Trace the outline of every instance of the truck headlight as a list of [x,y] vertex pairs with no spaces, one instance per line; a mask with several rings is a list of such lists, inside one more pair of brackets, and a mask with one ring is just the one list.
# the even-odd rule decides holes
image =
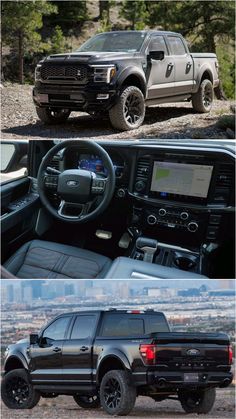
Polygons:
[[41,76],[41,64],[38,64],[35,69],[35,81],[40,80]]
[[94,71],[94,82],[97,82],[110,83],[116,74],[116,67],[113,65],[93,65],[90,67],[93,67]]

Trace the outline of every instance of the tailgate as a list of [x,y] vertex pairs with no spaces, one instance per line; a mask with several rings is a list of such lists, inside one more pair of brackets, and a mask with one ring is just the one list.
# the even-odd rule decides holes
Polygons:
[[170,370],[177,369],[189,371],[190,370],[219,370],[229,365],[229,340],[228,336],[224,334],[192,333],[162,333],[154,335],[152,343],[156,345],[155,346],[156,365]]

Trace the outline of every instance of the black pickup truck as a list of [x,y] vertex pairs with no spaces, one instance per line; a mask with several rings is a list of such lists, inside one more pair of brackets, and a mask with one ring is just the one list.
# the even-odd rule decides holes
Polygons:
[[103,118],[107,113],[113,127],[120,130],[129,130],[137,128],[142,124],[145,116],[145,107],[166,103],[192,100],[193,108],[198,112],[209,112],[212,106],[214,90],[219,84],[217,55],[210,53],[190,53],[185,39],[179,33],[159,31],[115,31],[96,35],[91,38],[76,51],[72,53],[51,55],[40,61],[35,70],[35,87],[33,91],[33,98],[39,118],[45,123],[57,123],[65,121],[69,116],[71,111],[83,111]]
[[215,401],[215,387],[227,387],[232,381],[231,365],[232,361],[232,349],[227,335],[222,333],[172,333],[164,314],[153,310],[121,310],[111,309],[107,311],[84,311],[64,314],[57,317],[44,327],[38,335],[31,334],[29,339],[22,340],[9,346],[6,351],[1,393],[3,402],[10,408],[15,409],[33,408],[41,397],[55,397],[61,394],[72,395],[79,406],[85,408],[97,408],[102,406],[107,413],[113,415],[126,415],[133,409],[137,395],[149,396],[157,402],[176,395],[186,413],[206,413],[210,411]]

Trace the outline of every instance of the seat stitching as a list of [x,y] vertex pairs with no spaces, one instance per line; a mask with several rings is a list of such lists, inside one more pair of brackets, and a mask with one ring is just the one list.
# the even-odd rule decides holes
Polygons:
[[57,253],[59,253],[66,256],[88,260],[96,264],[100,270],[101,270],[104,265],[101,267],[98,263],[98,262],[90,258],[88,258],[81,256],[68,255],[65,253],[61,252],[57,250],[54,250],[43,247],[32,247],[34,248],[30,249],[31,253],[34,249],[42,249],[51,251]]
[[[29,266],[33,268],[37,268],[41,269],[50,273],[50,272],[54,272],[58,274],[62,274],[62,272],[51,270],[44,268],[41,267],[37,265],[32,265],[28,263],[24,263],[19,270],[23,267],[23,265]],[[75,279],[75,278],[66,274],[64,274],[70,278]],[[93,276],[94,278],[96,277],[94,276]]]

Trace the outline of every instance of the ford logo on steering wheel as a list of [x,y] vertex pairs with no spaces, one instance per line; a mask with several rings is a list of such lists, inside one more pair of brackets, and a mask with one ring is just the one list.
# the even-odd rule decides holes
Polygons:
[[79,184],[79,182],[74,180],[70,180],[66,182],[67,186],[72,187],[77,187]]

